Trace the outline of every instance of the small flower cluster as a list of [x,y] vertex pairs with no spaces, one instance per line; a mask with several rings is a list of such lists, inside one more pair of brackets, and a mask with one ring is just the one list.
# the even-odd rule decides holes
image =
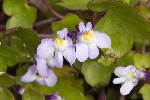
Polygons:
[[99,31],[92,29],[92,25],[91,22],[88,22],[85,26],[83,22],[80,22],[78,26],[78,31],[76,32],[76,36],[77,38],[74,44],[74,41],[73,43],[74,38],[73,34],[66,28],[60,31],[57,31],[57,35],[58,37],[54,39],[52,38],[41,39],[41,44],[38,45],[37,49],[37,53],[35,57],[36,61],[36,64],[30,66],[27,72],[23,77],[22,75],[21,81],[26,82],[26,83],[34,81],[41,85],[45,85],[46,84],[49,86],[54,86],[57,80],[57,78],[52,69],[52,67],[57,66],[55,67],[62,68],[64,58],[69,62],[71,66],[75,62],[76,58],[81,62],[83,62],[88,59],[86,58],[94,59],[99,55],[99,51],[98,47],[101,48],[109,48],[111,45],[111,40],[109,36],[107,34],[101,33]]
[[150,73],[148,72],[140,71],[135,67],[132,65],[130,65],[126,67],[123,67],[119,66],[121,67],[116,67],[114,71],[114,74],[120,78],[114,78],[113,82],[114,84],[118,84],[123,83],[123,84],[120,89],[120,93],[123,95],[126,95],[130,93],[134,86],[136,86],[139,80],[141,79],[145,80],[150,79]]

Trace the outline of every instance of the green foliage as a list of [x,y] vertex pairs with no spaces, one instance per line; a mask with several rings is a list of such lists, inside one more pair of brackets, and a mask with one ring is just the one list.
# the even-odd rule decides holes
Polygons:
[[133,58],[135,54],[135,51],[131,51],[123,57],[119,59],[116,60],[116,65],[119,66],[124,66],[125,67],[129,65],[134,65],[134,61]]
[[5,72],[7,68],[7,66],[11,66],[9,67],[13,66],[18,63],[19,59],[18,61],[18,58],[13,49],[5,45],[0,45],[0,71]]
[[118,0],[128,4],[134,4],[138,2],[138,0]]
[[0,100],[15,100],[11,92],[6,88],[0,87]]
[[26,85],[24,94],[23,95],[23,100],[45,100],[43,95],[38,92],[30,85]]
[[49,95],[55,93],[53,92],[58,92],[58,96],[59,95],[63,98],[61,99],[68,100],[85,100],[84,96],[83,96],[82,92],[75,88],[71,86],[71,83],[67,78],[63,77],[58,77],[58,80],[55,86],[54,87],[42,86],[35,84],[33,84],[33,87],[37,90],[38,90],[44,94]]
[[148,84],[144,84],[144,87],[143,85],[139,92],[140,93],[142,94],[143,100],[149,100],[150,92],[150,85]]
[[72,10],[87,10],[88,8],[87,7],[87,3],[91,1],[92,0],[64,0],[60,3],[58,3],[59,5]]
[[118,2],[94,2],[94,1],[90,3],[89,4],[88,6],[90,10],[95,11],[99,11],[99,12],[107,9],[109,10],[104,17],[100,20],[99,20],[95,26],[95,29],[99,30],[99,31],[107,34],[110,36],[112,43],[111,48],[107,49],[106,50],[106,54],[110,54],[111,53],[115,54],[115,58],[119,58],[127,53],[131,49],[133,42],[137,42],[142,44],[143,42],[147,44],[150,44],[150,26],[146,20],[141,16],[140,16],[138,11],[134,8],[128,5]]
[[92,60],[88,60],[84,62],[82,68],[82,72],[85,78],[86,82],[92,86],[96,86],[97,85],[103,86],[107,85],[110,79],[112,72],[113,74],[114,68],[114,64],[112,64],[109,66],[104,66],[96,61]]
[[11,76],[5,73],[0,73],[0,86],[5,87],[9,87],[13,86],[13,85],[15,81],[15,79]]
[[57,35],[57,31],[59,31],[63,29],[63,28],[67,28],[69,30],[75,30],[75,26],[79,24],[79,22],[83,21],[82,20],[78,18],[78,16],[74,14],[70,14],[72,13],[68,14],[63,18],[65,19],[62,20],[57,22],[53,22],[52,24],[53,36],[51,37],[56,37]]
[[[20,28],[17,28],[13,31],[9,33],[11,35],[9,36],[16,37],[22,41],[23,43],[23,46],[22,45],[20,42],[20,44],[16,42],[14,42],[16,43],[12,45],[18,46],[18,48],[14,48],[17,49],[17,53],[21,52],[20,53],[19,55],[22,55],[22,57],[27,56],[25,57],[29,56],[27,57],[31,56],[32,57],[35,55],[36,49],[38,45],[39,42],[37,34],[32,29],[24,28],[18,27]],[[24,46],[25,46],[27,50],[24,51],[23,49],[22,51],[18,49],[22,48],[23,48],[23,47]],[[30,54],[24,55],[21,54],[26,54],[27,52],[28,51]]]
[[31,28],[34,21],[35,21],[36,17],[36,9],[33,7],[27,5],[27,0],[4,0],[3,5],[3,9],[6,14],[12,17],[7,21],[6,28],[8,29],[16,27],[21,26],[25,28]]
[[134,63],[135,67],[136,67],[140,70],[145,70],[145,68],[149,68],[150,66],[150,55],[146,54],[142,55],[143,54],[135,54],[134,59],[133,57],[134,61],[135,65]]

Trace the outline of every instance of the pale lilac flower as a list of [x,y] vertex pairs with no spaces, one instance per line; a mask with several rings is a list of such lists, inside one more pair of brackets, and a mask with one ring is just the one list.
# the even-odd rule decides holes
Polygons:
[[106,34],[98,32],[100,31],[94,30],[93,31],[92,26],[91,22],[88,22],[86,25],[86,27],[83,22],[81,22],[79,23],[79,27],[78,38],[76,44],[76,56],[77,58],[80,62],[84,62],[89,56],[90,59],[94,59],[99,55],[99,51],[98,47],[101,48],[109,48],[111,45],[111,40],[109,36]]
[[48,74],[47,77],[43,77],[39,75],[38,76],[38,72],[36,68],[38,66],[34,65],[31,65],[28,69],[28,70],[25,74],[25,75],[21,77],[21,81],[27,83],[34,81],[39,84],[41,85],[45,85],[45,84],[51,87],[52,87],[56,84],[57,80],[57,78],[52,69],[49,67],[47,70],[48,73],[46,74]]
[[123,83],[123,84],[120,89],[120,93],[123,95],[125,95],[129,94],[131,90],[132,90],[134,86],[136,86],[139,80],[141,75],[140,76],[141,72],[139,70],[132,65],[130,65],[126,67],[116,67],[114,71],[114,74],[120,78],[114,78],[113,82],[114,84],[118,84]]
[[45,98],[47,100],[62,100],[62,99],[58,94],[57,92],[51,95],[46,95]]
[[59,68],[61,68],[63,65],[63,56],[70,64],[71,66],[74,63],[76,58],[75,53],[75,47],[72,42],[72,39],[71,38],[67,36],[68,31],[67,28],[65,28],[62,30],[57,32],[58,37],[55,39],[50,38],[49,40],[48,38],[43,40],[42,40],[40,45],[38,46],[37,51],[37,55],[36,59],[37,63],[37,69],[40,75],[46,77],[47,77],[47,72],[48,66],[52,66],[51,67],[55,66]]
[[23,95],[23,94],[25,90],[25,88],[19,85],[15,85],[15,88],[18,94]]

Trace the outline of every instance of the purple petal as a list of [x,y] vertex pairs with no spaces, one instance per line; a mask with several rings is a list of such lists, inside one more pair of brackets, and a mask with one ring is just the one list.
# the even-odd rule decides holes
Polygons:
[[48,86],[52,87],[56,84],[57,80],[57,78],[52,69],[49,69],[48,72],[48,78],[45,78],[45,81]]
[[100,48],[109,48],[111,45],[111,40],[109,36],[107,34],[101,33],[100,32],[95,30],[95,31],[92,32],[95,34],[95,41],[96,45]]
[[85,62],[83,61],[87,60],[88,56],[88,48],[87,44],[83,43],[76,43],[76,55],[77,59],[81,62]]
[[54,45],[54,40],[52,39],[47,39],[43,40],[43,41],[37,48],[37,55],[42,58],[48,58],[54,51],[55,50]]
[[86,25],[86,30],[87,32],[91,30],[92,29],[92,25],[91,22],[88,22]]
[[34,81],[36,78],[36,65],[31,65],[28,69],[27,73],[23,76],[21,77],[21,81],[27,83]]
[[58,37],[62,39],[66,37],[68,32],[68,30],[69,29],[65,28],[62,30],[57,32]]
[[58,51],[57,52],[56,50],[54,59],[55,61],[55,66],[59,68],[62,68],[63,64],[63,57],[62,52]]
[[45,82],[45,78],[44,78],[41,76],[39,76],[37,75],[35,82],[39,84],[40,85],[45,85],[46,83]]
[[47,62],[48,66],[53,67],[55,66],[55,63],[54,58],[50,58],[50,60],[49,58]]
[[63,55],[64,57],[70,64],[71,65],[75,62],[76,58],[75,53],[75,49],[74,45],[67,47],[64,52]]
[[44,77],[47,77],[48,75],[47,69],[48,69],[47,63],[46,59],[41,58],[37,57],[36,56],[37,68],[38,74]]
[[137,85],[137,83],[134,83],[130,81],[126,81],[122,86],[121,85],[120,92],[122,95],[126,95],[130,93],[133,88],[133,87]]
[[91,59],[95,59],[99,54],[99,50],[95,44],[93,43],[89,44],[88,45],[88,50],[89,58]]
[[57,92],[51,95],[46,95],[45,98],[46,96],[46,100],[62,100],[62,99],[58,94]]
[[86,32],[86,28],[83,22],[80,22],[79,25],[79,29],[81,34]]

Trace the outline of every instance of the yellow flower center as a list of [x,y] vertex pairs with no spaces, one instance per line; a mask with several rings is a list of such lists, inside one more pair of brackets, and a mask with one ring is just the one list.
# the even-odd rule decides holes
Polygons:
[[94,38],[94,34],[90,31],[88,31],[88,32],[83,34],[82,37],[84,42],[88,42]]
[[65,43],[67,43],[66,40],[60,38],[56,38],[55,43],[55,45],[56,49],[60,50],[64,50],[67,44]]
[[135,78],[134,73],[135,72],[131,72],[130,71],[129,76],[131,79],[134,78]]

